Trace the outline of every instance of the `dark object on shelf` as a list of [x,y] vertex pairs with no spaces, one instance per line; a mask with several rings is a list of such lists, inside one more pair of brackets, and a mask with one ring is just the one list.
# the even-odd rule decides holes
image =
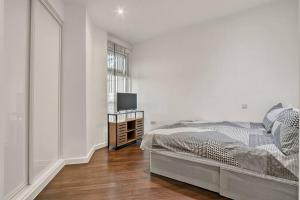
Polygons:
[[133,93],[117,93],[117,111],[128,110],[136,110],[137,108],[137,94]]
[[108,114],[108,146],[110,150],[113,149],[117,150],[118,149],[126,146],[141,139],[144,133],[144,111],[131,111],[127,112],[117,113]]

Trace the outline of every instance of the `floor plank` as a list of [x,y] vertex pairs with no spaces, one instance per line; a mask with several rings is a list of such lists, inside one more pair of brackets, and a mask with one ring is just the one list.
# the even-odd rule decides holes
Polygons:
[[65,166],[61,171],[47,186],[37,197],[36,200],[112,200],[116,199],[121,200],[170,200],[226,200],[226,198],[222,197],[215,193],[177,181],[172,180],[161,176],[155,175],[149,173],[149,157],[136,145],[132,145],[117,151],[108,151],[107,148],[96,151],[91,160],[88,164]]

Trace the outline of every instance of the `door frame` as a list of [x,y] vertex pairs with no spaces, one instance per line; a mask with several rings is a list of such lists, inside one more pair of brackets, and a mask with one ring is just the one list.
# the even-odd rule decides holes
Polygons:
[[33,95],[34,91],[32,86],[34,85],[33,76],[33,72],[34,68],[33,64],[34,56],[34,36],[35,38],[34,32],[36,24],[35,23],[35,4],[40,3],[45,9],[53,18],[58,24],[60,28],[60,50],[59,55],[60,55],[59,59],[60,64],[58,72],[58,80],[59,92],[58,96],[59,100],[58,113],[59,113],[58,120],[58,159],[61,159],[63,154],[62,150],[62,139],[63,141],[62,132],[62,61],[63,57],[62,52],[63,30],[63,21],[54,7],[50,4],[48,0],[30,0],[30,32],[29,53],[30,51],[29,60],[29,70],[28,77],[29,75],[28,82],[28,123],[28,184],[33,184],[35,179],[34,176],[34,161],[33,157],[34,151],[33,145],[34,147],[33,128],[33,106],[34,104],[33,99]]

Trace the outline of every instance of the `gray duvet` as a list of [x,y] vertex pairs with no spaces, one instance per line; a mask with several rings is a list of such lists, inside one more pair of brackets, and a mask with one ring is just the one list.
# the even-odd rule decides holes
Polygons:
[[165,126],[150,132],[144,136],[141,146],[142,149],[162,149],[187,155],[197,156],[203,158],[211,159],[222,163],[238,167],[256,172],[262,175],[268,175],[291,180],[298,181],[298,154],[286,156],[274,145],[272,135],[267,133],[262,124],[256,123],[226,122],[216,122],[206,123],[194,121],[183,121],[172,125]]

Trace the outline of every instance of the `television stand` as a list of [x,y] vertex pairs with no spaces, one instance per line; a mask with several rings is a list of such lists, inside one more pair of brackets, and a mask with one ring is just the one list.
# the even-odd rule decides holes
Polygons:
[[117,150],[120,148],[124,147],[141,139],[144,133],[144,111],[125,111],[127,112],[110,113],[107,115],[108,123],[108,146],[110,150],[115,149],[113,150]]

